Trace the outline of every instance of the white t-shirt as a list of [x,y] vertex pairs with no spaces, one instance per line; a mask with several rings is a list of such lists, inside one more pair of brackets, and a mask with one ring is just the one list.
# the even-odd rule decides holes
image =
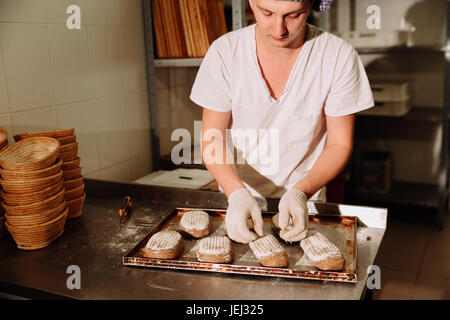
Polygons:
[[[325,115],[336,117],[352,114],[374,106],[371,89],[362,63],[357,53],[349,43],[317,27],[307,24],[307,37],[288,78],[285,89],[277,99],[272,98],[261,72],[256,55],[255,24],[226,34],[212,43],[198,71],[190,96],[192,101],[205,108],[221,112],[232,111],[231,136],[235,137],[243,132],[250,138],[250,131],[259,129],[256,139],[235,139],[231,144],[240,159],[245,159],[247,163],[235,166],[240,177],[253,194],[265,197],[277,197],[297,183],[307,175],[322,152],[326,141],[326,128]],[[319,197],[318,192],[312,199]]]

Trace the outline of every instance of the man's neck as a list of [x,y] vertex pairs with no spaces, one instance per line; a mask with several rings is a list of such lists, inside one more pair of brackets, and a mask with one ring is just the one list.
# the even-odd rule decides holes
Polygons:
[[306,40],[307,25],[305,24],[301,32],[297,38],[291,43],[286,47],[277,47],[270,44],[261,34],[257,23],[255,29],[256,45],[257,43],[258,50],[262,50],[270,55],[279,56],[283,57],[284,56],[290,56],[300,51],[304,44]]

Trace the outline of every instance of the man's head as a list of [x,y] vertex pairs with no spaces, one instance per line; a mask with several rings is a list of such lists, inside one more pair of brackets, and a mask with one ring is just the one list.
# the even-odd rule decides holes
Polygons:
[[314,2],[319,0],[293,1],[284,0],[249,0],[250,6],[253,12],[263,39],[273,46],[287,48],[296,43],[301,35],[306,24],[306,20],[312,9]]

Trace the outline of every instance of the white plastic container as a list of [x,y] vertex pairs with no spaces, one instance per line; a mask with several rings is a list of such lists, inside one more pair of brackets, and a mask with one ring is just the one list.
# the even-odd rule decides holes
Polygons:
[[411,108],[411,99],[409,98],[406,100],[401,101],[379,102],[375,102],[375,106],[367,110],[358,113],[362,115],[379,116],[403,116],[408,113]]
[[404,116],[411,108],[412,103],[411,102],[410,87],[408,81],[384,81],[382,82],[372,82],[371,87],[375,104],[373,108],[361,112],[360,114],[366,115],[383,116]]
[[375,82],[371,83],[371,87],[373,96],[375,102],[391,102],[404,101],[410,98],[410,87],[408,81],[385,81],[383,82]]
[[385,48],[401,46],[406,46],[408,42],[409,31],[399,30],[375,30],[371,31],[369,30],[364,32],[358,31],[354,31],[336,32],[335,34],[341,38],[345,40],[351,44],[356,48]]

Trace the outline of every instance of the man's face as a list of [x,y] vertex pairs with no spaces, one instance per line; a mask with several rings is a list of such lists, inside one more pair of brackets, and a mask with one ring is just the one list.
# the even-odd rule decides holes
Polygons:
[[277,47],[287,47],[300,36],[312,7],[310,1],[300,2],[296,2],[277,0],[249,0],[250,6],[252,9],[259,28],[263,37],[270,44]]

